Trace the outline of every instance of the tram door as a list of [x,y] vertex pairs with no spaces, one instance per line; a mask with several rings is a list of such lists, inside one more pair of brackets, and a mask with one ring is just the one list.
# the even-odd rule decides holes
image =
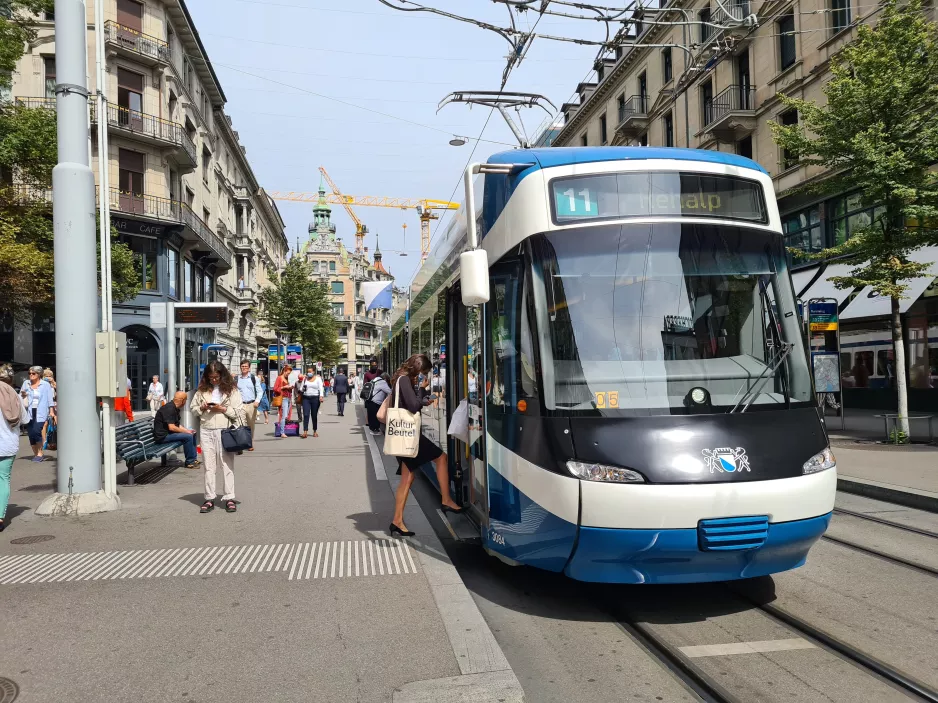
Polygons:
[[466,307],[462,305],[459,285],[450,290],[448,302],[447,360],[448,374],[448,406],[454,410],[464,398],[469,403],[469,444],[451,437],[451,470],[456,469],[460,475],[464,502],[468,504],[475,518],[486,529],[488,524],[488,496],[486,474],[485,445],[481,385],[481,352],[481,307]]

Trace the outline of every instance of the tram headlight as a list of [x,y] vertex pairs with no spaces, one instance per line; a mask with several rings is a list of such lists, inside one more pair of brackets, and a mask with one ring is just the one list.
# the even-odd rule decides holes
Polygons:
[[836,466],[836,461],[833,453],[830,448],[826,448],[806,461],[803,466],[803,474],[810,474],[826,470]]
[[621,483],[645,483],[645,478],[639,473],[630,469],[594,463],[570,460],[566,465],[569,471],[578,478],[591,481]]

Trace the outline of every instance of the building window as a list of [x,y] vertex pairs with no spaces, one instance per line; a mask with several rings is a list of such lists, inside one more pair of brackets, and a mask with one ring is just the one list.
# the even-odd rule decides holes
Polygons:
[[329,264],[329,269],[330,273],[335,273],[336,271],[336,262],[334,261],[330,261]]
[[601,61],[596,67],[597,79],[597,83],[602,81],[604,77],[604,65]]
[[143,4],[134,0],[117,0],[117,20],[118,24],[138,32],[142,32]]
[[608,143],[607,120],[606,116],[604,113],[600,118],[599,122],[601,143],[602,145],[606,145]]
[[178,255],[177,251],[167,246],[168,289],[168,295],[173,298],[178,298]]
[[54,11],[44,11],[43,16],[45,21],[54,21],[55,19],[55,15]]
[[639,142],[639,146],[647,147],[648,145],[648,136],[647,132],[639,136],[638,141]]
[[[824,249],[823,231],[820,206],[816,205],[809,208],[782,216],[782,226],[786,247],[809,253],[814,253]],[[801,257],[795,256],[796,261]]]
[[714,28],[710,26],[711,16],[711,11],[708,7],[698,12],[698,19],[700,23],[700,31],[701,43],[706,42],[712,34]]
[[588,138],[587,134],[583,134],[582,136],[581,134],[581,146],[586,147],[584,146],[588,146]]
[[207,272],[203,274],[203,293],[205,302],[213,302],[214,298],[213,291],[213,280],[210,274]]
[[119,149],[119,182],[120,200],[119,205],[121,211],[139,214],[143,214],[145,185],[144,181],[145,167],[145,154],[124,149]]
[[118,83],[118,122],[120,126],[142,129],[142,114],[143,108],[142,101],[143,97],[144,79],[143,75],[126,70],[119,67],[117,71]]
[[620,94],[617,99],[617,107],[618,123],[620,123],[624,120],[625,112],[625,94]]
[[850,0],[831,0],[831,15],[832,31],[836,33],[845,29],[850,25],[851,19],[851,13]]
[[707,80],[701,87],[700,91],[701,99],[702,115],[703,125],[706,126],[713,122],[714,113],[713,112],[713,85],[711,80]]
[[315,273],[319,273],[319,261],[312,261],[312,272]]
[[209,178],[211,159],[211,152],[203,146],[202,155],[202,175],[204,183],[208,184]]
[[344,303],[332,303],[332,307],[333,315],[339,317],[344,316]]
[[129,236],[125,239],[132,252],[136,270],[140,278],[142,290],[153,291],[158,290],[157,279],[157,241],[153,239]]
[[337,333],[339,337],[347,337],[347,328],[345,327],[340,327],[337,329]]
[[45,82],[45,97],[55,99],[56,71],[55,56],[44,56],[43,58]]
[[344,282],[340,281],[333,281],[331,284],[331,292],[334,294],[344,294]]
[[669,113],[663,117],[664,145],[667,147],[674,147],[673,113]]
[[647,73],[643,72],[638,78],[639,110],[640,113],[647,114],[648,109],[647,100]]
[[881,206],[871,207],[864,207],[860,193],[855,193],[850,195],[837,198],[829,202],[830,220],[831,231],[835,246],[843,243],[859,229],[866,227],[879,220],[885,212],[885,208]]
[[[782,169],[786,170],[796,165],[798,159],[797,155],[787,149],[783,149],[782,156]],[[798,115],[796,110],[789,110],[781,114],[780,119],[781,124],[785,126],[793,126],[798,124]]]
[[794,13],[789,11],[778,20],[777,24],[779,39],[779,61],[781,70],[785,70],[794,64],[796,60],[795,29]]
[[741,156],[752,159],[753,157],[753,149],[752,138],[751,135],[738,140],[736,144],[736,153]]
[[191,261],[186,260],[184,263],[183,277],[184,275],[184,302],[193,302],[193,284],[194,269]]
[[662,49],[663,70],[664,82],[667,83],[673,79],[672,51],[670,47]]

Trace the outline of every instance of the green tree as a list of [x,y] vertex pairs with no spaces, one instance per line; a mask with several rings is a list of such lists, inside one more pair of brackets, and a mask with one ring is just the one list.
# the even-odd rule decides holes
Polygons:
[[[0,105],[0,177],[4,181],[0,191],[0,310],[24,318],[37,306],[50,303],[54,299],[53,234],[51,203],[51,173],[57,162],[56,115],[53,109],[35,108],[9,103]],[[24,52],[24,47],[35,38],[36,32],[30,16],[54,9],[52,0],[0,0],[0,86],[9,87],[13,70]],[[116,240],[116,231],[112,230],[112,296],[116,303],[137,297],[140,286],[140,277],[128,246]]]
[[770,121],[776,143],[797,157],[801,163],[822,166],[832,175],[799,191],[835,193],[858,191],[866,207],[880,206],[879,213],[869,225],[851,233],[850,238],[811,257],[815,259],[841,257],[853,266],[848,275],[831,278],[840,289],[869,286],[880,295],[890,298],[900,430],[909,435],[905,355],[900,307],[909,280],[930,275],[927,265],[910,260],[910,254],[921,246],[938,242],[938,174],[933,170],[938,158],[938,26],[923,16],[920,0],[900,6],[893,0],[887,0],[875,27],[859,26],[857,39],[831,59],[832,78],[825,88],[826,106],[780,95],[783,104],[798,110],[801,124],[786,127]]
[[326,285],[314,280],[311,265],[299,257],[293,257],[279,276],[272,270],[270,276],[272,284],[259,292],[260,309],[259,316],[272,329],[284,329],[292,341],[303,345],[305,358],[322,361],[324,365],[333,365],[344,352],[338,340],[336,321],[332,313],[329,289]]

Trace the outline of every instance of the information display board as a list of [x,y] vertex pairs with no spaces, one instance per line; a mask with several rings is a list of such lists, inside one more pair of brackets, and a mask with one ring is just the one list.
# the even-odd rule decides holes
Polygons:
[[174,320],[176,328],[228,328],[228,307],[226,303],[177,303],[174,307]]
[[838,306],[836,302],[818,301],[813,300],[809,302],[809,332],[826,332],[837,331],[839,326],[838,313]]

